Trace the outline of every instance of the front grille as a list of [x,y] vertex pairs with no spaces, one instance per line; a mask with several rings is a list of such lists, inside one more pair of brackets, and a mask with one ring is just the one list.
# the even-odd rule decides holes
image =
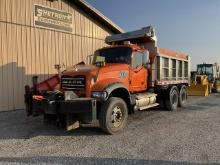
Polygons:
[[76,76],[72,77],[68,76],[62,76],[61,81],[61,85],[62,89],[70,90],[79,89],[77,90],[81,89],[84,89],[86,85],[85,76]]

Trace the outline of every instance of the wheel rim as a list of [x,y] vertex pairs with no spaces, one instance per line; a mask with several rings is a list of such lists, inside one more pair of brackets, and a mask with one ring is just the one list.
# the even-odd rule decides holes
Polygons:
[[117,106],[113,109],[111,117],[111,122],[113,127],[119,127],[121,124],[123,120],[123,114],[121,108],[118,106]]
[[185,103],[187,99],[187,96],[186,91],[183,91],[181,95],[182,101],[182,103]]
[[178,98],[176,93],[175,90],[174,90],[172,94],[171,101],[171,102],[173,106],[177,106],[178,102]]

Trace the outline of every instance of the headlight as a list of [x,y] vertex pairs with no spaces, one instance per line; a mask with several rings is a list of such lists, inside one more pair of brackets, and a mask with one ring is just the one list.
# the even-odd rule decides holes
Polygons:
[[91,78],[91,83],[92,85],[95,84],[96,80],[96,78],[94,77]]
[[94,98],[103,99],[103,100],[107,99],[108,95],[109,94],[105,91],[93,91],[92,94],[93,99]]

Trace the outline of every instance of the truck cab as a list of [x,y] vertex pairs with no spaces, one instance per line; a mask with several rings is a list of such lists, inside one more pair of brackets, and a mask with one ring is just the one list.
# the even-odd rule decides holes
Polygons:
[[[63,72],[62,77],[62,83],[61,87],[65,90],[66,89],[73,89],[77,94],[81,87],[83,83],[87,88],[85,95],[88,97],[92,97],[92,91],[102,91],[105,87],[112,83],[116,82],[121,83],[131,92],[139,92],[147,90],[148,84],[147,80],[148,78],[148,73],[147,64],[149,60],[149,53],[144,49],[136,45],[121,45],[117,46],[106,47],[102,49],[96,51],[93,57],[92,64],[88,65],[84,64],[77,65],[70,69]],[[75,79],[79,81],[72,81],[71,83],[75,83],[77,84],[72,84],[73,88],[71,88],[71,84],[68,83],[70,82],[65,80],[69,79],[68,76],[76,77]],[[86,77],[87,81],[84,82],[83,78],[79,79],[79,76]]]

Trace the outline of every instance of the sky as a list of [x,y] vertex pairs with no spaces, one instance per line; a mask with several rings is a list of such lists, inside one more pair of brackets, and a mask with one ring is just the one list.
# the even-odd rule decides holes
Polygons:
[[197,64],[205,62],[208,63],[213,63],[218,62],[220,65],[220,0],[86,0],[92,5],[124,30],[127,31],[139,29],[146,26],[151,25],[155,28],[158,40],[158,47],[167,48],[189,54],[192,60],[192,69],[195,70]]

